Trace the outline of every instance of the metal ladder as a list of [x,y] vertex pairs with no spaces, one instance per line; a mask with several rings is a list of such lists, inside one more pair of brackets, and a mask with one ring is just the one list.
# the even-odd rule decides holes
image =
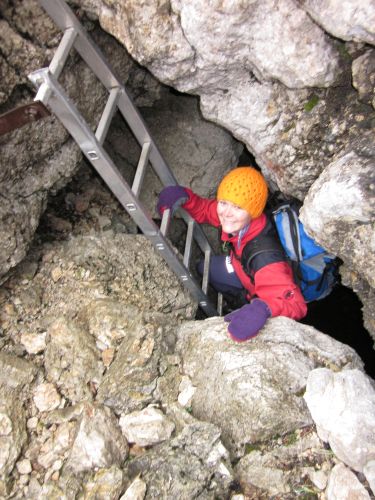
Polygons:
[[[219,293],[216,307],[208,297],[208,277],[209,265],[212,249],[204,233],[197,223],[181,208],[180,213],[187,225],[187,231],[184,254],[182,261],[167,238],[167,234],[171,217],[170,210],[166,210],[163,215],[160,228],[156,225],[148,211],[138,199],[147,166],[150,163],[164,186],[177,184],[176,180],[159,151],[137,109],[124,87],[117,78],[102,54],[64,0],[38,0],[42,7],[64,33],[60,43],[48,68],[38,70],[30,74],[29,78],[37,89],[35,100],[47,105],[59,119],[77,143],[84,154],[144,234],[153,244],[208,317],[221,314],[222,306],[222,297]],[[109,96],[95,133],[91,129],[72,101],[67,96],[58,80],[72,48],[76,50],[108,91]],[[116,166],[105,150],[103,144],[113,116],[119,110],[141,147],[141,152],[132,186],[128,185]],[[193,240],[197,244],[204,256],[204,270],[201,286],[190,273],[190,262]]]

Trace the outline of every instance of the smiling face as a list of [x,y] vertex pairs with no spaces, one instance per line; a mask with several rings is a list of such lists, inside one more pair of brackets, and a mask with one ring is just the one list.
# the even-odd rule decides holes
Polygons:
[[224,232],[232,234],[236,234],[244,227],[250,222],[251,218],[247,211],[239,207],[228,201],[223,200],[219,200],[217,206],[217,212],[222,228]]

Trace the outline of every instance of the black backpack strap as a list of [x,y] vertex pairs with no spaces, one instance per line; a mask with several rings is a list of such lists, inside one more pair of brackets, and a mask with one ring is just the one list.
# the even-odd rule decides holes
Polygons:
[[254,281],[254,276],[257,271],[269,264],[277,262],[288,261],[288,259],[285,253],[277,233],[277,231],[273,223],[268,219],[265,227],[259,235],[245,245],[241,257],[241,264],[245,272],[250,278],[253,283]]

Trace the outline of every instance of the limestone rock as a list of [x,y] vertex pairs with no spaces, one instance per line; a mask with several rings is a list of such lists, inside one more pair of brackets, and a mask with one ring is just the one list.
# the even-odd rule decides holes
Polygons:
[[93,396],[91,390],[90,384],[98,384],[102,377],[103,367],[100,361],[99,352],[96,348],[94,339],[89,333],[82,329],[72,322],[67,321],[63,318],[58,318],[51,326],[48,332],[47,348],[45,354],[45,363],[47,379],[52,382],[58,387],[62,394],[74,403],[78,402],[82,399],[91,399]]
[[121,416],[119,423],[123,433],[129,443],[134,443],[140,446],[150,446],[169,439],[174,430],[175,426],[173,422],[166,418],[163,412],[152,406],[149,406],[140,411],[134,412]]
[[170,11],[156,2],[148,2],[147,6],[136,2],[129,2],[120,11],[97,2],[82,0],[83,4],[88,3],[95,8],[104,29],[111,33],[127,47],[129,51],[140,63],[149,67],[153,74],[166,83],[176,85],[179,90],[186,91],[208,88],[228,87],[236,80],[244,78],[245,73],[252,72],[261,80],[276,78],[290,87],[313,86],[326,86],[334,81],[337,70],[337,60],[334,47],[319,28],[307,16],[305,12],[289,0],[283,0],[275,10],[272,1],[261,2],[255,1],[251,5],[239,4],[235,6],[216,3],[208,4],[201,0],[172,2]]
[[0,388],[7,390],[12,391],[15,396],[22,392],[27,393],[31,383],[36,375],[37,369],[31,362],[16,356],[4,352],[0,352]]
[[359,370],[345,370],[337,374],[326,368],[320,368],[310,372],[307,383],[306,392],[304,397],[316,425],[318,433],[322,440],[328,442],[334,452],[340,460],[357,471],[363,472],[365,465],[375,459],[375,442],[373,438],[375,430],[375,386],[373,381]]
[[364,305],[364,324],[374,339],[375,337],[374,289],[375,283],[375,227],[374,223],[375,209],[374,193],[375,187],[375,151],[372,136],[363,133],[363,141],[353,143],[347,152],[338,156],[325,170],[312,186],[304,201],[300,216],[308,233],[314,237],[320,244],[345,262],[341,272],[344,283],[353,288],[358,294]]
[[[30,41],[11,26],[5,19],[1,19],[0,24],[0,41],[2,48],[2,55],[4,58],[5,67],[9,66],[13,70],[12,74],[4,75],[4,77],[8,76],[9,80],[5,79],[1,85],[7,84],[6,93],[0,103],[4,102],[11,94],[17,84],[21,83],[26,84],[26,75],[38,66],[43,68],[45,56],[43,49]],[[39,14],[42,14],[40,7],[38,10]],[[20,79],[20,75],[24,75]]]
[[145,496],[147,488],[147,486],[145,482],[140,478],[136,478],[127,489],[124,494],[124,495],[121,496],[120,500],[143,500]]
[[341,366],[361,367],[362,362],[352,349],[337,342],[312,328],[295,322],[285,317],[278,317],[268,321],[261,333],[250,342],[239,344],[232,342],[227,335],[227,328],[222,318],[213,318],[199,322],[187,322],[182,325],[178,332],[177,350],[183,358],[183,373],[191,378],[193,384],[196,388],[192,398],[192,409],[194,416],[219,425],[222,430],[223,442],[231,452],[237,456],[243,455],[246,444],[267,440],[276,434],[283,434],[311,423],[311,417],[302,397],[309,372],[317,366]]
[[14,467],[27,440],[25,402],[30,390],[30,386],[37,373],[36,367],[31,363],[23,359],[0,351],[0,495],[5,497],[9,494],[11,487],[11,482],[10,474]]
[[39,334],[26,333],[21,336],[21,342],[24,346],[26,350],[29,354],[36,354],[41,352],[45,350],[46,344],[46,332]]
[[362,55],[353,61],[352,67],[353,85],[358,91],[361,101],[371,104],[375,109],[375,50],[368,50]]
[[125,481],[123,470],[119,467],[115,465],[107,469],[99,469],[84,485],[84,500],[95,500],[100,498],[107,499],[118,499],[122,493]]
[[0,390],[0,495],[6,497],[10,490],[10,474],[14,467],[17,461],[22,449],[25,445],[27,441],[26,424],[26,418],[22,400],[14,397],[14,393]]
[[330,475],[328,486],[326,490],[326,496],[327,500],[341,500],[345,498],[354,498],[360,500],[370,500],[370,495],[352,471],[343,464],[337,464],[333,469]]
[[307,231],[326,248],[342,258],[351,267],[356,269],[369,283],[374,288],[375,284],[375,229],[373,223],[375,212],[375,199],[374,195],[375,185],[374,169],[375,165],[374,155],[370,147],[358,151],[354,150],[348,152],[329,165],[311,188],[305,200],[301,213],[301,219],[305,226]]
[[[46,470],[51,474],[54,471],[58,471],[62,466],[70,449],[72,448],[77,430],[77,422],[64,422],[55,429],[43,443],[40,447],[36,459],[33,461]],[[33,455],[31,449],[29,452],[32,457]]]
[[345,40],[355,40],[375,45],[375,8],[372,2],[363,2],[360,0],[352,0],[344,3],[339,0],[302,0],[300,3],[317,23],[330,33],[336,37]]
[[232,471],[228,459],[228,453],[220,441],[220,432],[217,427],[206,422],[201,422],[194,420],[189,423],[185,424],[176,437],[164,443],[155,446],[142,455],[131,460],[128,471],[131,479],[140,475],[147,486],[146,498],[164,498],[168,497],[181,498],[225,498],[229,491],[229,486],[233,478]]
[[128,446],[126,441],[122,434],[115,417],[109,408],[97,405],[85,404],[77,433],[67,464],[67,468],[76,474],[81,472],[98,468],[108,468],[114,465],[121,466],[128,453]]
[[34,397],[33,395],[34,402],[39,411],[43,412],[44,411],[50,411],[57,408],[61,401],[60,397],[55,388],[53,384],[47,383],[39,384],[34,390]]
[[153,402],[153,395],[159,373],[158,367],[162,350],[161,337],[161,330],[150,323],[143,326],[139,325],[122,342],[115,359],[108,369],[98,390],[97,400],[112,408],[118,413],[127,413],[140,410],[146,405]]
[[[325,489],[328,473],[332,468],[334,464],[331,453],[325,449],[317,434],[310,427],[269,441],[266,445],[257,444],[253,446],[249,446],[246,454],[235,467],[236,478],[240,483],[244,492],[250,496],[250,494],[268,497],[294,495],[298,498],[298,493],[302,493],[305,486],[310,485],[309,477],[320,472],[325,478],[321,489]],[[319,471],[315,471],[311,464],[319,463]]]
[[91,335],[97,340],[97,345],[103,349],[114,347],[125,337],[132,331],[141,320],[142,315],[139,309],[135,306],[124,303],[108,298],[102,298],[94,300],[81,310],[80,315],[81,320],[85,322]]
[[90,293],[86,295],[86,300],[98,297],[105,297],[109,290],[111,296],[129,305],[140,307],[144,311],[155,311],[190,317],[194,314],[196,307],[187,291],[183,289],[177,278],[165,264],[162,259],[155,251],[153,247],[144,236],[140,236],[117,234],[110,233],[79,238],[68,242],[63,251],[63,258],[68,266],[69,261],[77,268],[72,284],[83,286]]

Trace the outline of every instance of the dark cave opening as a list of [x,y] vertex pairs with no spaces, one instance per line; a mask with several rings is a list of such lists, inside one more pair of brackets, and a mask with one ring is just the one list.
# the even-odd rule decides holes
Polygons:
[[366,373],[371,377],[375,379],[375,357],[374,342],[370,335],[363,325],[362,309],[362,304],[358,297],[353,290],[338,283],[327,297],[321,300],[309,303],[307,316],[300,322],[312,326],[324,333],[339,341],[352,347],[362,359]]

